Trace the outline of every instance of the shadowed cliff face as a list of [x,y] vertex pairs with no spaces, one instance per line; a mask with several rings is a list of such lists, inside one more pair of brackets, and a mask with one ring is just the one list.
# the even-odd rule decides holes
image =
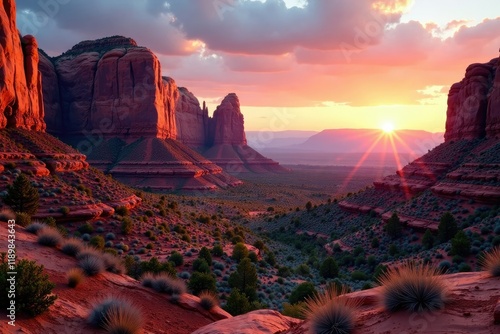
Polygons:
[[447,141],[461,139],[474,139],[486,137],[494,137],[500,135],[500,87],[499,58],[496,58],[487,63],[481,64],[472,64],[467,69],[463,80],[451,86],[448,98],[448,104],[445,139]]
[[162,78],[160,61],[148,48],[140,47],[131,39],[118,36],[93,41],[85,41],[78,44],[70,50],[58,57],[48,60],[44,55],[40,65],[44,81],[44,99],[48,117],[48,131],[63,136],[79,135],[91,132],[98,132],[101,137],[108,138],[117,136],[129,139],[143,137],[176,138],[175,113],[175,104],[178,97],[177,86],[171,78]]
[[34,37],[29,35],[21,37],[16,26],[16,9],[14,0],[5,0],[0,3],[0,128],[16,128],[40,131],[45,131],[44,112],[41,84],[41,77],[38,70],[38,63],[39,59],[37,42]]

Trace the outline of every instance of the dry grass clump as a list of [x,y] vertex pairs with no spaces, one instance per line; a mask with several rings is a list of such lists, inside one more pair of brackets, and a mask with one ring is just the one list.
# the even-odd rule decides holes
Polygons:
[[61,243],[63,239],[63,237],[59,231],[55,228],[47,226],[39,230],[37,234],[38,235],[37,242],[41,245],[47,246],[50,247],[55,247]]
[[199,296],[200,300],[199,302],[201,307],[206,310],[210,310],[219,305],[218,300],[216,294],[210,291],[202,291]]
[[69,287],[74,288],[83,281],[84,277],[84,272],[79,268],[72,268],[67,271],[66,275]]
[[387,272],[383,273],[379,279],[382,286],[381,295],[381,299],[383,304],[386,309],[392,312],[400,310],[406,310],[414,312],[430,311],[440,309],[444,306],[447,294],[447,287],[440,274],[439,270],[428,265],[416,265],[411,263],[407,263],[398,268],[390,268]]
[[105,269],[110,272],[117,274],[123,274],[127,271],[126,270],[125,266],[121,258],[109,253],[102,253],[102,258],[104,262]]
[[79,239],[75,238],[68,238],[62,242],[61,248],[62,252],[66,254],[74,257],[75,256],[82,251],[85,247],[84,243]]
[[324,334],[331,333],[346,334],[353,333],[357,319],[356,313],[360,302],[344,295],[345,291],[338,291],[333,288],[328,288],[324,293],[315,295],[311,298],[307,299],[305,305],[304,314],[310,323],[310,333],[315,334]]
[[6,208],[4,208],[0,210],[0,221],[7,222],[10,220],[14,220],[16,217],[15,213],[11,210]]
[[491,251],[487,253],[485,253],[484,257],[481,262],[481,265],[483,269],[487,271],[494,277],[500,277],[500,247],[496,247]]
[[152,288],[155,280],[155,275],[149,272],[146,272],[141,278],[141,282],[144,287],[147,287]]
[[135,306],[127,300],[111,296],[94,305],[88,317],[88,322],[94,326],[104,328],[107,333],[118,334],[135,334],[140,333],[143,325],[143,319],[142,312]]
[[89,247],[85,247],[78,253],[77,253],[76,257],[79,261],[80,268],[84,271],[87,276],[93,276],[97,275],[101,273],[105,270],[105,263],[102,256],[101,252],[93,248]]
[[43,229],[44,228],[48,226],[44,223],[40,223],[42,222],[34,221],[36,222],[33,222],[26,227],[26,231],[33,234],[37,234],[39,230]]
[[171,295],[181,295],[186,292],[186,286],[184,281],[165,273],[162,273],[155,276],[153,280],[152,285],[153,289],[161,293],[165,293]]

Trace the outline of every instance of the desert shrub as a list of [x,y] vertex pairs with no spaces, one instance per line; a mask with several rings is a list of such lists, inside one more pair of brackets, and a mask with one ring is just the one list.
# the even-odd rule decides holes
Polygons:
[[37,222],[33,222],[26,227],[26,231],[33,234],[37,234],[38,232],[38,231],[47,226],[46,224],[36,221]]
[[145,287],[147,287],[152,288],[155,279],[155,275],[152,273],[145,273],[141,278],[141,284]]
[[305,206],[305,207],[307,211],[311,211],[311,210],[313,206],[311,202],[312,201],[308,201]]
[[106,316],[105,323],[103,327],[107,333],[114,334],[137,334],[142,332],[143,320],[142,314],[139,309],[133,306],[132,307],[121,305],[120,308],[111,308]]
[[224,254],[222,246],[219,243],[212,248],[212,255],[216,257],[220,257]]
[[301,302],[296,304],[283,303],[283,310],[282,314],[286,316],[291,317],[298,319],[304,319],[304,314],[305,302]]
[[15,213],[11,210],[5,208],[0,211],[0,221],[7,222],[10,220],[14,220],[16,218]]
[[321,265],[320,270],[320,275],[325,278],[334,278],[338,276],[339,272],[339,268],[334,258],[330,257],[327,257],[323,262]]
[[380,244],[379,239],[375,237],[371,240],[371,247],[374,248],[378,248]]
[[356,314],[358,306],[358,302],[353,299],[348,298],[343,295],[338,295],[335,290],[327,290],[325,293],[317,295],[307,300],[305,308],[305,315],[310,323],[310,332],[315,334],[326,333],[353,333],[357,319]]
[[485,254],[483,258],[482,258],[480,262],[483,269],[487,271],[494,277],[500,277],[500,247],[496,247],[491,251]]
[[66,206],[62,206],[64,207],[60,207],[59,210],[60,213],[64,215],[62,216],[67,216],[70,212],[70,208]]
[[351,279],[355,281],[360,281],[369,279],[368,278],[368,277],[364,272],[360,271],[353,271],[351,274]]
[[22,212],[16,212],[15,215],[16,225],[22,226],[24,227],[28,226],[31,222],[31,217],[29,214]]
[[265,263],[266,261],[269,265],[274,266],[276,265],[276,258],[273,252],[268,252],[265,259]]
[[16,212],[26,213],[31,216],[37,212],[39,205],[39,194],[36,188],[32,186],[27,176],[21,173],[14,181],[12,185],[8,185],[7,190],[7,195],[3,198],[4,203],[12,208]]
[[72,268],[67,271],[66,276],[68,284],[69,287],[74,288],[79,284],[81,283],[84,278],[84,272],[79,268]]
[[93,233],[94,229],[92,225],[91,224],[87,222],[87,223],[81,225],[78,229],[78,231],[82,234],[89,233],[87,234]]
[[105,239],[109,241],[110,240],[114,240],[116,238],[115,234],[110,232],[111,233],[108,233],[106,234]]
[[[142,326],[142,316],[137,308],[132,303],[127,300],[111,296],[98,303],[94,304],[87,318],[89,323],[94,326],[103,328],[112,333],[139,333]],[[122,328],[119,330],[110,331],[109,325],[112,323],[121,325],[128,323],[137,325],[138,327],[133,326],[128,328],[128,330]],[[117,316],[118,312],[122,316]],[[123,318],[117,320],[114,318]]]
[[400,237],[402,232],[402,225],[397,213],[394,212],[387,222],[385,226],[385,229],[387,233],[390,237],[394,239]]
[[208,248],[204,247],[202,247],[199,253],[198,258],[203,259],[205,259],[206,263],[210,266],[212,265],[212,257],[210,252]]
[[157,292],[164,293],[171,295],[180,295],[186,292],[186,287],[185,282],[171,275],[162,273],[155,276],[153,280],[152,286]]
[[58,230],[52,227],[46,227],[38,231],[37,238],[37,242],[41,245],[50,247],[54,247],[58,245],[62,242],[63,238],[62,236]]
[[56,222],[55,218],[51,217],[46,217],[43,221],[45,224],[49,226],[56,227]]
[[314,296],[317,292],[313,283],[309,282],[305,282],[300,284],[291,292],[289,299],[290,304],[296,304]]
[[198,272],[194,272],[191,276],[188,283],[188,287],[191,292],[195,295],[197,295],[204,291],[210,291],[215,292],[217,291],[216,286],[216,281],[212,274]]
[[381,294],[382,302],[386,309],[390,311],[407,310],[413,312],[431,311],[439,309],[443,307],[446,299],[447,290],[444,282],[441,276],[439,276],[439,271],[428,265],[419,266],[409,263],[407,263],[398,268],[391,268],[381,276],[379,280],[382,286]]
[[237,243],[234,247],[233,249],[232,258],[237,261],[240,262],[242,259],[247,257],[248,255],[248,250],[244,243]]
[[176,251],[173,251],[168,260],[173,263],[176,267],[183,265],[184,261],[182,254]]
[[251,305],[247,297],[244,293],[240,293],[239,289],[233,289],[230,295],[227,300],[226,304],[224,308],[227,312],[234,316],[240,315],[248,312],[252,310]]
[[454,254],[462,256],[466,256],[470,254],[471,244],[470,240],[467,236],[463,231],[459,231],[451,240],[451,250],[452,254]]
[[106,252],[102,254],[102,261],[103,259],[105,269],[110,272],[117,274],[124,274],[126,271],[126,269],[122,259],[110,253]]
[[250,262],[257,263],[258,261],[258,257],[256,253],[252,251],[250,253],[249,251],[248,258],[252,261]]
[[121,228],[121,233],[127,235],[131,233],[133,228],[133,223],[131,218],[129,217],[125,217],[122,219]]
[[264,242],[262,240],[258,240],[253,244],[254,246],[255,247],[261,251],[264,250],[265,246]]
[[90,239],[89,244],[94,247],[100,250],[104,249],[105,243],[105,241],[103,237],[99,235],[97,236],[95,236]]
[[128,216],[130,213],[129,209],[127,207],[123,206],[117,206],[119,207],[115,208],[115,213],[121,216]]
[[440,242],[446,242],[450,240],[458,231],[458,227],[454,217],[453,216],[450,212],[445,212],[440,219],[440,222],[438,226],[438,238]]
[[80,268],[84,271],[87,276],[93,276],[97,275],[101,273],[105,270],[105,267],[104,262],[101,256],[86,256],[79,260],[79,264]]
[[75,256],[84,249],[85,246],[81,240],[76,238],[68,238],[70,239],[66,239],[62,242],[61,247],[62,252],[70,256]]
[[199,302],[201,307],[206,310],[210,310],[217,306],[218,306],[218,300],[216,294],[212,291],[202,291],[199,296],[200,300]]
[[[43,265],[37,265],[36,262],[23,259],[17,262],[16,269],[16,312],[30,316],[35,316],[44,312],[53,304],[57,297],[51,293],[56,284],[50,282],[49,277],[44,271]],[[0,307],[4,310],[10,306],[10,300],[6,296],[10,283],[7,279],[11,277],[7,273],[11,271],[8,264],[7,257],[4,252],[0,257],[0,291],[2,291],[2,298],[0,298]]]

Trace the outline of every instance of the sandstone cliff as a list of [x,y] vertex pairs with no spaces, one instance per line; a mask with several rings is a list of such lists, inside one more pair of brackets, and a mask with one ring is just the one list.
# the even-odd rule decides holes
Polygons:
[[247,143],[244,128],[244,117],[240,110],[240,103],[236,94],[230,92],[223,100],[214,113],[212,118],[209,123],[209,133],[208,144],[209,146],[226,144],[233,145],[246,145]]
[[38,69],[39,56],[37,42],[33,36],[21,37],[16,26],[16,8],[14,0],[4,0],[0,5],[0,128],[16,128],[40,131],[45,130],[43,101],[42,97],[41,78]]
[[446,141],[462,139],[472,139],[495,136],[500,133],[500,76],[496,74],[499,70],[499,58],[496,58],[487,63],[481,64],[472,64],[466,70],[464,79],[452,86],[449,92],[445,139]]
[[151,136],[159,138],[176,138],[175,113],[175,103],[178,97],[177,88],[173,80],[162,77],[160,61],[149,49],[137,46],[134,40],[118,36],[91,41],[85,41],[78,44],[61,56],[51,59],[44,58],[40,63],[40,69],[43,75],[45,108],[50,119],[48,131],[63,136],[79,135],[83,133],[97,132],[105,138],[119,136],[130,138],[138,138],[144,136]]
[[177,140],[193,148],[202,148],[207,145],[208,135],[208,127],[209,121],[208,110],[204,104],[202,109],[198,100],[187,88],[179,87],[179,98],[177,102],[176,108]]

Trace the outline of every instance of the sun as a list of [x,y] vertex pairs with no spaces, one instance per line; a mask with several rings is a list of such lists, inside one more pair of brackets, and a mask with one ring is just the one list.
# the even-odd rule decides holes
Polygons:
[[389,134],[393,133],[395,129],[394,125],[392,123],[386,122],[388,123],[384,123],[381,128],[384,133]]

